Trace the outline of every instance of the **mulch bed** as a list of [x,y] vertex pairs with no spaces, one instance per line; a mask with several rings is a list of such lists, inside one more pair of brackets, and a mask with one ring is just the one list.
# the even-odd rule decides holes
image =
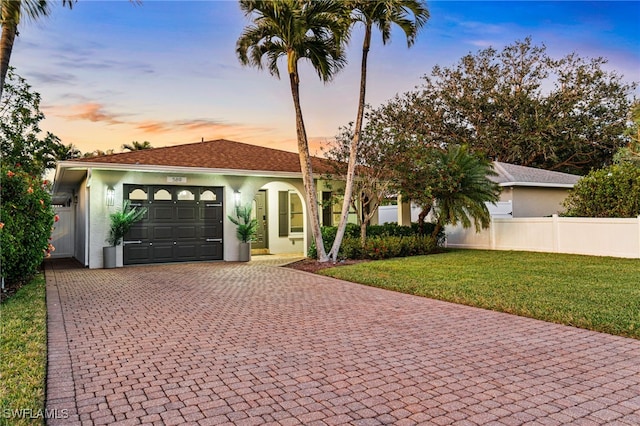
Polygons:
[[314,259],[305,259],[286,265],[286,267],[313,273],[316,273],[321,270],[329,268],[338,267],[346,265],[351,265],[370,261],[368,260],[348,260],[338,261],[335,265],[332,261],[326,262],[319,262]]

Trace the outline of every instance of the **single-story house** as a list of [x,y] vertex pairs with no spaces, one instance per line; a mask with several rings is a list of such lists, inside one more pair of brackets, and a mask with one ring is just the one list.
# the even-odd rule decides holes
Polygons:
[[500,203],[511,203],[511,217],[544,217],[560,213],[564,210],[562,203],[581,176],[500,162],[492,162],[497,175],[489,178],[501,186]]
[[[494,169],[498,176],[490,176],[491,180],[499,184],[501,191],[500,200],[496,203],[486,203],[492,216],[500,218],[544,217],[560,213],[564,210],[562,203],[581,176],[500,162],[493,162]],[[380,223],[391,222],[397,222],[401,224],[408,224],[412,221],[416,222],[421,209],[415,206],[409,207],[408,203],[400,202],[396,205],[380,207],[379,218]]]
[[[117,253],[117,266],[138,264],[210,260],[236,261],[239,256],[239,242],[236,236],[236,228],[227,217],[234,214],[235,206],[251,203],[258,222],[257,240],[251,245],[255,252],[276,254],[295,253],[305,255],[312,240],[298,154],[254,145],[221,139],[209,141],[64,161],[58,163],[53,184],[54,201],[62,218],[56,236],[57,254],[74,257],[90,269],[103,267],[102,251],[109,229],[109,214],[120,208],[125,200],[148,209],[147,216],[130,231]],[[333,225],[339,216],[340,205],[330,203],[336,183],[330,185],[322,179],[316,179],[319,200],[323,202],[321,220],[323,225]],[[312,167],[316,176],[332,172],[328,160],[312,157]]]

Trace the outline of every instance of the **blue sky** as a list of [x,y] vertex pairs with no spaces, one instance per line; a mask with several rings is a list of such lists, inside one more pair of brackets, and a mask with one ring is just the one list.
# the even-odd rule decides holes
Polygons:
[[[264,71],[242,67],[235,56],[235,42],[248,22],[235,1],[166,1],[146,0],[139,6],[126,1],[79,0],[71,11],[56,5],[50,18],[34,22],[23,22],[10,63],[42,96],[42,108],[47,117],[40,127],[57,135],[66,144],[73,143],[84,152],[96,149],[120,148],[123,143],[148,140],[155,147],[223,138],[295,151],[295,124],[288,79],[277,80]],[[420,84],[420,77],[428,73],[434,65],[451,66],[464,55],[491,46],[497,49],[530,36],[535,44],[545,44],[552,57],[561,57],[573,52],[582,57],[606,57],[609,61],[607,68],[623,75],[626,81],[640,81],[640,2],[514,1],[428,1],[431,18],[413,47],[408,49],[402,34],[393,32],[391,44],[382,47],[377,33],[370,53],[368,103],[375,106]],[[314,149],[334,136],[339,127],[355,119],[362,33],[355,31],[348,54],[349,64],[330,84],[322,84],[308,67],[302,67],[301,93],[308,134]]]

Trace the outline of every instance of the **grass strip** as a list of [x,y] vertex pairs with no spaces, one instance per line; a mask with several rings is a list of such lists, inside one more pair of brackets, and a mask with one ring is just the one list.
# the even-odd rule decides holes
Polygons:
[[38,274],[30,283],[22,287],[12,296],[0,304],[0,424],[23,425],[44,424],[43,414],[44,406],[46,363],[46,324],[45,279],[44,274]]
[[326,269],[319,273],[345,280],[415,295],[479,307],[612,334],[640,339],[640,260],[562,254],[507,251],[451,250],[440,254],[392,259]]

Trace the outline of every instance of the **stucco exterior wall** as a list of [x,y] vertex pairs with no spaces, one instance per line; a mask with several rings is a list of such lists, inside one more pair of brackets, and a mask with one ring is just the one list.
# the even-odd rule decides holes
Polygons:
[[[278,236],[278,190],[293,190],[304,200],[304,191],[301,179],[251,176],[239,176],[193,173],[94,170],[79,191],[76,224],[81,227],[85,218],[89,227],[88,239],[82,231],[76,233],[76,257],[81,260],[84,241],[88,241],[87,260],[84,264],[92,268],[103,268],[102,248],[107,245],[105,240],[108,234],[109,224],[109,214],[120,208],[124,198],[123,185],[128,184],[153,185],[170,185],[175,178],[180,178],[180,182],[175,185],[188,186],[204,186],[223,187],[225,216],[223,227],[223,258],[226,262],[239,260],[239,242],[236,236],[236,227],[227,219],[228,215],[233,215],[235,206],[234,193],[240,192],[240,205],[251,203],[260,189],[266,189],[268,196],[269,233],[268,237],[270,253],[306,253],[307,247],[311,240],[306,206],[303,206],[307,232],[293,238]],[[115,197],[114,206],[106,206],[106,192],[109,187],[114,189]],[[117,249],[117,266],[122,266],[122,245]]]
[[511,200],[513,208],[513,218],[524,217],[543,217],[561,213],[564,209],[562,203],[569,193],[569,189],[561,188],[550,188],[528,187],[517,186],[519,187],[504,187],[500,197],[500,201],[506,202]]

